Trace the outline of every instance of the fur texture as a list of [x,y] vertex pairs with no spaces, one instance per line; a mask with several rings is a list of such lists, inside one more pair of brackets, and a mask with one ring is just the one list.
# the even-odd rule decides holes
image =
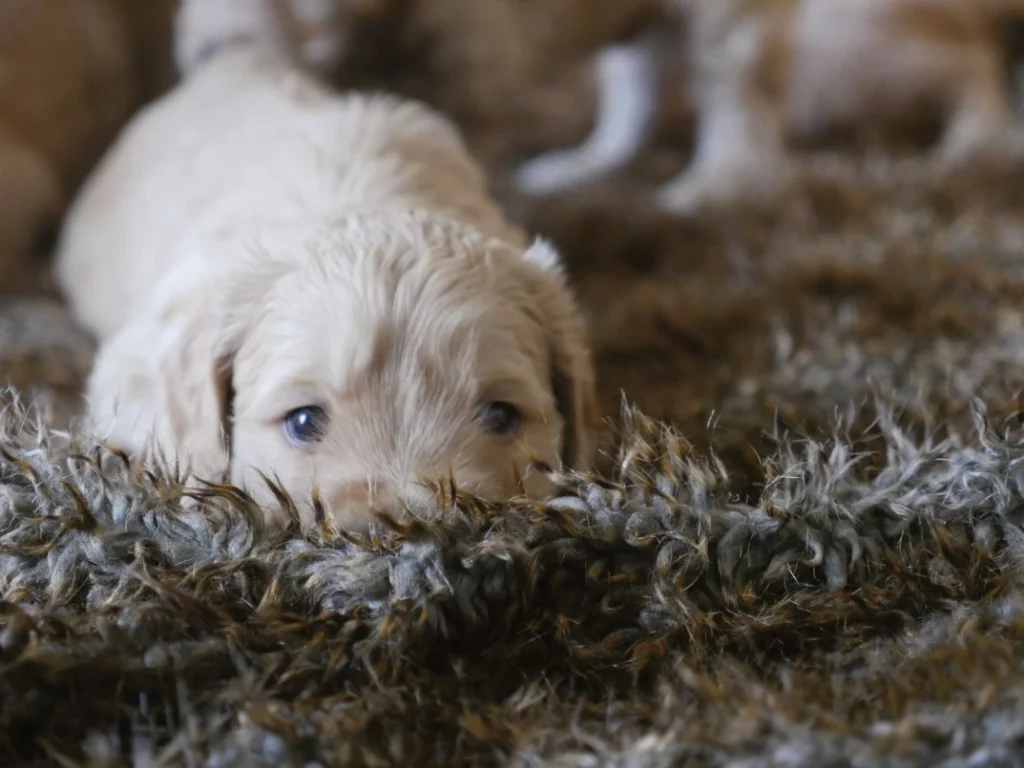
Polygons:
[[[446,476],[488,498],[542,494],[551,487],[538,467],[587,466],[592,456],[593,378],[581,317],[560,271],[557,255],[542,241],[529,246],[522,232],[505,221],[453,125],[420,104],[383,96],[331,93],[262,44],[243,42],[223,47],[166,96],[132,121],[69,211],[58,255],[58,279],[79,321],[102,341],[87,393],[96,432],[135,455],[148,449],[188,465],[204,480],[228,476],[266,500],[274,499],[263,478],[275,477],[302,505],[309,525],[321,497],[329,513],[348,527],[363,525],[369,505],[422,498],[420,483]],[[315,433],[303,441],[289,426],[293,413],[306,408]],[[491,427],[488,413],[511,410],[512,422]]]

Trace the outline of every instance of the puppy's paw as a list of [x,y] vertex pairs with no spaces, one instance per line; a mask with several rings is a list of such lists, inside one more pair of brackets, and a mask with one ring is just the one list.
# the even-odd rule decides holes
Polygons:
[[1019,154],[1020,140],[1013,126],[1005,121],[979,119],[973,120],[968,119],[955,122],[946,133],[936,149],[935,153],[940,163],[953,169],[996,163]]
[[691,215],[700,209],[705,203],[708,198],[709,182],[694,170],[683,174],[662,186],[656,193],[654,197],[655,205],[664,212],[675,215]]
[[683,216],[694,214],[704,209],[740,203],[761,204],[768,202],[788,189],[792,181],[790,165],[780,158],[715,166],[696,167],[688,170],[662,187],[655,195],[655,202],[658,208],[669,214]]
[[516,185],[521,191],[535,195],[551,194],[586,185],[615,170],[619,164],[614,158],[610,158],[584,148],[548,152],[540,155],[520,166],[515,176]]

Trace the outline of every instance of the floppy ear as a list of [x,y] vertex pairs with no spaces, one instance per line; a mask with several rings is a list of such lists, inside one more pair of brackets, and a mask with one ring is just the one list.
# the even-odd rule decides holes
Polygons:
[[222,338],[211,291],[192,281],[168,287],[101,346],[87,386],[90,418],[100,437],[130,453],[154,452],[168,462],[190,468],[193,474],[208,479],[218,479],[229,467],[228,439],[231,404],[231,361],[234,349]]
[[538,238],[524,254],[524,259],[539,268],[545,278],[537,291],[549,344],[551,386],[558,410],[564,421],[560,459],[567,468],[587,469],[593,460],[596,449],[596,432],[599,416],[593,367],[585,321],[567,284],[567,279],[556,250],[546,241]]
[[132,453],[153,450],[166,460],[189,467],[193,475],[213,481],[229,474],[231,458],[233,387],[233,360],[245,337],[252,314],[276,268],[255,266],[235,284],[184,261],[160,283],[162,287],[142,311],[102,345],[88,385],[91,416],[98,433],[111,443]]
[[172,320],[165,334],[167,344],[158,362],[162,396],[157,399],[156,407],[165,409],[169,434],[161,435],[167,451],[172,451],[190,464],[194,473],[205,479],[218,479],[230,470],[233,391],[232,382],[234,356],[241,342],[241,337],[226,337],[217,312],[204,310],[183,319],[176,329]]

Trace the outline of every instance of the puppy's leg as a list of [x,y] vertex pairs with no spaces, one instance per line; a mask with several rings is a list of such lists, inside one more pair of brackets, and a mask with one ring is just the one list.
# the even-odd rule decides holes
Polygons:
[[958,74],[949,86],[953,93],[954,102],[947,126],[936,152],[942,161],[956,165],[1003,155],[1010,147],[1014,122],[1004,67],[994,44],[979,46],[968,52],[952,52],[945,55],[958,55]]
[[649,124],[657,109],[657,92],[656,51],[654,42],[648,39],[640,39],[632,43],[608,47],[599,54],[596,61],[597,89],[597,112],[594,130],[579,147],[545,153],[527,162],[519,168],[516,178],[519,189],[534,194],[552,193],[588,183],[623,166],[633,158],[643,143]]
[[719,204],[742,197],[760,199],[778,191],[788,178],[788,164],[785,148],[785,106],[790,67],[792,26],[796,0],[724,0],[695,6],[691,18],[690,41],[699,107],[696,146],[691,166],[657,193],[658,206],[672,213],[686,213],[707,204]]

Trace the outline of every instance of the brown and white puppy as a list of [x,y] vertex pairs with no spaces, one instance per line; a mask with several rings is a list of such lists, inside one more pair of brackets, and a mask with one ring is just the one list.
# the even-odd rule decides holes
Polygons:
[[0,293],[35,290],[42,260],[47,258],[67,200],[136,106],[168,86],[174,76],[169,41],[173,0],[0,0]]
[[[669,211],[685,213],[701,206],[746,198],[763,200],[781,190],[789,176],[787,139],[807,140],[851,124],[892,124],[933,114],[946,125],[936,151],[943,162],[966,163],[1010,147],[1013,124],[1005,67],[996,28],[999,15],[1024,12],[1020,0],[811,0],[665,0],[675,6],[686,26],[690,66],[697,111],[697,142],[691,166],[657,193],[658,204]],[[519,186],[530,193],[550,193],[584,183],[625,165],[641,147],[658,104],[654,82],[654,53],[646,39],[603,49],[597,60],[599,103],[597,123],[590,137],[579,147],[544,154],[526,163],[518,172]]]
[[239,42],[205,57],[175,89],[139,113],[100,165],[69,213],[58,254],[58,279],[77,317],[102,343],[88,386],[89,413],[99,433],[133,453],[152,448],[188,463],[206,479],[224,473],[265,502],[273,499],[262,478],[279,478],[310,523],[314,488],[343,527],[360,528],[372,506],[424,500],[423,482],[452,477],[459,486],[491,499],[549,493],[550,483],[536,465],[585,467],[591,460],[596,412],[592,366],[582,319],[551,246],[527,241],[489,198],[485,179],[450,122],[421,104],[382,95],[332,93],[272,46]]

